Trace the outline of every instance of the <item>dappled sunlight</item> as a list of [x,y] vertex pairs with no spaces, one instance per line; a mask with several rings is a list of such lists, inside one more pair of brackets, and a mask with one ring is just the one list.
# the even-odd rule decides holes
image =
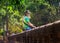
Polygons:
[[[6,41],[5,43],[8,43],[7,37],[11,36],[11,35],[21,34],[26,32],[26,33],[30,31],[33,31],[33,30],[38,30],[39,28],[43,28],[44,27],[50,26],[54,24],[58,24],[60,22],[60,0],[0,0],[0,39],[2,39],[3,40]],[[57,21],[58,19],[59,21]],[[55,23],[54,21],[56,21]],[[54,22],[54,23],[51,22]],[[44,39],[41,39],[44,40]],[[3,36],[5,36],[3,37]],[[33,40],[35,40],[33,39]],[[30,12],[30,13],[29,13]],[[31,17],[30,16],[31,16]],[[38,29],[37,28],[38,28]],[[30,30],[31,29],[31,30]],[[37,31],[38,32],[38,31]],[[52,33],[51,33],[52,34]],[[38,43],[38,42],[37,42]],[[43,43],[44,43],[44,42]],[[47,42],[48,43],[48,42]]]

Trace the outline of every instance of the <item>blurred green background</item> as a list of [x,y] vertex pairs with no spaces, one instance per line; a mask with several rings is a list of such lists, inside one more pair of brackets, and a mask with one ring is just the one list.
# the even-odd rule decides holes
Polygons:
[[[3,31],[4,30],[7,29],[11,32],[9,33],[13,33],[17,32],[17,33],[22,31],[21,28],[20,29],[17,25],[16,27],[16,22],[18,25],[19,23],[21,27],[22,24],[22,22],[21,18],[24,14],[25,9],[26,10],[30,10],[31,12],[31,21],[34,25],[39,26],[49,23],[51,23],[52,22],[60,19],[60,5],[59,4],[60,0],[0,0],[0,33],[1,35]],[[2,30],[2,29],[3,29],[3,30]]]

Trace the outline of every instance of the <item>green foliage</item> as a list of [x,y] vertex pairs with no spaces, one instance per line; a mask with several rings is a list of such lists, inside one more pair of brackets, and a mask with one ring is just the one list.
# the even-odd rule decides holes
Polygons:
[[[21,17],[23,16],[25,15],[23,15],[25,10],[27,10],[27,9],[31,11],[31,21],[34,25],[39,26],[43,24],[45,24],[51,22],[52,22],[59,19],[60,17],[60,15],[58,13],[59,5],[58,7],[59,3],[59,0],[0,0],[0,28],[4,28],[2,27],[7,25],[6,24],[10,25],[8,27],[8,28],[12,33],[18,30],[18,31],[22,32],[20,31],[20,27],[19,29],[17,25],[16,27],[16,24],[20,24],[21,27],[22,23]],[[8,23],[5,22],[7,22],[7,21],[8,19]],[[15,31],[15,29],[16,29],[16,30]]]
[[0,29],[0,35],[3,35],[3,31],[4,33],[3,29]]

